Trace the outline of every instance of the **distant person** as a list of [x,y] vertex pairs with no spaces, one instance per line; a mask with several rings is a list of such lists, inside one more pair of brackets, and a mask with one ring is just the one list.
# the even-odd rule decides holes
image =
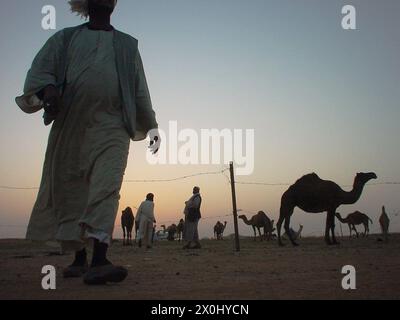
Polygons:
[[[182,249],[200,249],[201,245],[199,240],[198,225],[201,218],[201,211],[200,211],[202,200],[200,193],[200,187],[193,187],[193,194],[189,200],[185,202],[185,206],[184,213],[185,217],[184,230],[184,240],[188,242]],[[191,246],[193,242],[194,246]]]
[[[115,29],[110,22],[117,0],[70,0],[71,10],[85,18],[89,17],[89,22],[75,27],[63,29],[52,36],[36,56],[26,78],[23,96],[15,98],[18,105],[25,113],[32,113],[45,109],[44,119],[46,126],[54,121],[49,135],[40,188],[31,216],[27,232],[27,239],[44,241],[59,240],[64,251],[69,250],[75,251],[75,260],[64,272],[64,277],[79,277],[83,275],[85,284],[93,285],[124,281],[127,275],[127,269],[113,265],[106,257],[111,240],[120,199],[120,190],[128,158],[130,139],[136,141],[143,140],[150,134],[150,150],[157,153],[160,141],[157,131],[158,124],[153,110],[137,40]],[[93,256],[88,270],[86,247],[89,239],[93,246]]]
[[385,241],[388,241],[389,228],[390,220],[386,212],[385,207],[386,206],[383,206],[381,215],[379,219],[379,221],[381,228],[382,234],[384,238]]
[[141,203],[137,212],[136,218],[136,222],[139,226],[139,231],[138,235],[139,247],[143,246],[147,249],[152,249],[154,227],[154,223],[156,222],[154,214],[154,196],[151,192],[146,196],[146,200]]

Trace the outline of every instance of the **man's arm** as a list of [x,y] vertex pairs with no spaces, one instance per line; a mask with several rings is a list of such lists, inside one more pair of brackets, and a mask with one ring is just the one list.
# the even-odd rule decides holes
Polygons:
[[140,223],[140,219],[142,214],[142,204],[141,204],[138,209],[137,212],[137,213],[135,221],[136,219],[136,223]]
[[[59,91],[57,88],[62,80],[57,78],[57,77],[61,63],[60,62],[64,53],[63,50],[63,31],[60,31],[51,37],[41,49],[35,57],[31,67],[27,74],[24,87],[24,95],[16,99],[17,104],[24,112],[31,113],[37,112],[44,106],[50,111],[52,111],[58,107],[59,97]],[[43,104],[39,105],[38,100],[45,102]]]
[[136,112],[137,122],[144,133],[149,135],[150,139],[150,144],[149,148],[152,153],[155,154],[157,153],[160,147],[161,143],[161,138],[158,129],[158,124],[156,120],[156,116],[152,106],[152,104],[148,87],[144,70],[142,59],[139,51],[137,51],[135,62],[135,68],[136,72],[135,77],[135,90]]
[[195,196],[192,203],[192,207],[195,208],[199,208],[200,206],[200,200],[201,202],[200,196],[196,196],[196,198]]
[[137,120],[149,131],[158,128],[158,124],[156,120],[156,116],[154,111],[152,105],[150,94],[144,70],[142,59],[139,50],[136,55],[135,64],[135,68],[136,72],[135,79],[135,90],[136,108]]

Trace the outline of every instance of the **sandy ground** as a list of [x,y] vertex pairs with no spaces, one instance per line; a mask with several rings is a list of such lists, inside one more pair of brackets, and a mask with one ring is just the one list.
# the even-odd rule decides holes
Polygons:
[[[136,247],[123,247],[121,242],[116,242],[111,249],[110,257],[113,262],[125,266],[129,271],[129,277],[121,284],[96,287],[85,286],[80,279],[64,280],[61,275],[63,267],[69,264],[72,259],[71,255],[62,256],[52,255],[55,249],[21,240],[0,240],[0,299],[142,299],[146,300],[159,299],[300,299],[400,299],[400,234],[391,235],[389,243],[378,242],[375,234],[367,238],[353,239],[343,238],[339,247],[327,247],[321,238],[309,238],[301,240],[301,246],[294,248],[288,245],[282,248],[277,246],[276,242],[255,242],[250,239],[241,240],[241,253],[235,253],[233,249],[233,241],[226,239],[222,241],[208,240],[203,242],[203,249],[195,251],[183,251],[179,242],[159,242],[149,254]],[[41,270],[43,265],[54,265],[57,271],[57,290],[46,291],[41,288]],[[346,291],[341,288],[342,275],[341,270],[344,265],[353,265],[356,269],[356,290]]]

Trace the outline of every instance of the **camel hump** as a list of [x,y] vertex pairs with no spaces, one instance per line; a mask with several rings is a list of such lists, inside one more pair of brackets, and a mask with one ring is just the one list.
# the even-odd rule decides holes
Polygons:
[[265,217],[263,216],[266,216],[265,212],[263,211],[259,211],[257,214],[257,215]]
[[354,212],[353,215],[362,217],[367,218],[369,219],[368,215],[367,215],[364,213],[357,210],[357,211]]
[[296,181],[295,185],[300,184],[315,184],[320,182],[323,180],[315,173],[311,173],[306,175],[305,175]]

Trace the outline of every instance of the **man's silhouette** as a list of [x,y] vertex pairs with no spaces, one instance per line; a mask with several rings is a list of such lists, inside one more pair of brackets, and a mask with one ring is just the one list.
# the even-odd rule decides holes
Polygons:
[[[149,133],[151,142],[151,148],[154,153],[158,151],[160,141],[156,130],[158,126],[152,106],[141,59],[136,39],[114,29],[110,23],[110,18],[117,0],[70,0],[72,10],[90,18],[87,24],[62,30],[50,38],[35,58],[25,83],[24,95],[15,99],[24,112],[32,113],[45,108],[45,124],[53,123],[49,138],[39,193],[33,209],[26,238],[36,240],[48,240],[55,239],[61,242],[63,250],[75,250],[75,261],[64,270],[64,277],[78,277],[84,275],[84,282],[88,284],[102,284],[108,282],[121,282],[127,275],[127,270],[113,265],[107,258],[107,250],[110,244],[119,202],[121,185],[127,162],[130,140],[144,140]],[[93,240],[93,256],[88,269],[86,248],[87,240]]]

